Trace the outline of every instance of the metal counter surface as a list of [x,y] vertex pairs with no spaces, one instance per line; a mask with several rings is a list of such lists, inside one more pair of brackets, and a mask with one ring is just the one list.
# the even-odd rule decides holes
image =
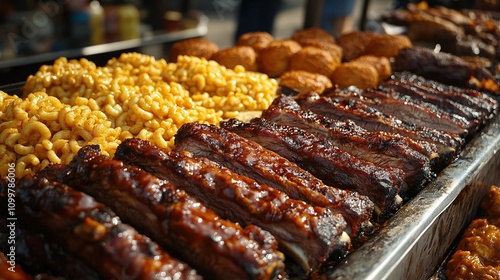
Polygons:
[[432,276],[445,257],[456,239],[475,215],[478,205],[489,187],[493,184],[500,184],[500,116],[496,115],[491,121],[476,137],[472,139],[461,153],[457,160],[444,169],[434,180],[415,197],[407,203],[373,236],[338,265],[325,275],[329,279],[369,280],[396,279],[427,279]]

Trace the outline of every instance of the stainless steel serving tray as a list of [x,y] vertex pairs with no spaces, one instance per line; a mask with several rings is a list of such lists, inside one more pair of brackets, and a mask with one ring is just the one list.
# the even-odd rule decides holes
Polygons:
[[456,239],[475,215],[479,204],[490,185],[500,183],[500,116],[496,115],[492,120],[465,148],[460,154],[459,158],[442,171],[439,176],[410,201],[403,206],[379,231],[338,265],[323,276],[329,279],[367,280],[396,279],[427,279],[432,276],[445,257]]

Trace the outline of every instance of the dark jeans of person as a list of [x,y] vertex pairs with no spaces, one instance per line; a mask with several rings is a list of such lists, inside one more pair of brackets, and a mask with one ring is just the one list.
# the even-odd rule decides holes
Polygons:
[[236,39],[241,35],[245,33],[262,31],[265,32],[272,33],[275,19],[281,5],[281,0],[242,0],[240,6],[237,22],[237,28],[235,36]]

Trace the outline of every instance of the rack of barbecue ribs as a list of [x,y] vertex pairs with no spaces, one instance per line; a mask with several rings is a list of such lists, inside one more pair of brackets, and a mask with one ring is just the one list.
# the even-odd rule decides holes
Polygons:
[[200,279],[195,270],[165,252],[160,246],[144,235],[140,234],[132,227],[122,222],[120,218],[106,206],[98,202],[90,196],[48,178],[35,176],[22,178],[16,187],[18,204],[16,210],[20,213],[20,218],[32,227],[55,240],[64,246],[68,252],[83,260],[90,267],[107,279],[121,279],[126,276],[141,279],[151,279],[158,275],[172,275],[177,274],[184,279]]
[[255,142],[242,137],[218,126],[195,123],[191,123],[182,126],[179,130],[176,137],[176,151],[187,150],[197,157],[206,157],[239,173],[254,179],[260,183],[265,184],[284,192],[293,198],[302,200],[314,205],[331,209],[335,213],[340,213],[347,220],[347,232],[352,236],[370,232],[373,226],[371,220],[373,209],[373,203],[366,197],[354,192],[328,186],[308,172],[289,160]]
[[288,96],[283,96],[276,98],[269,108],[262,113],[262,119],[282,125],[294,126],[298,127],[330,142],[344,151],[356,157],[376,164],[388,168],[398,168],[403,170],[405,186],[412,186],[415,190],[405,190],[408,192],[414,193],[432,178],[431,161],[437,154],[419,152],[425,150],[420,144],[408,138],[392,133],[377,131],[371,132],[364,129],[349,120],[345,121],[335,120],[316,114],[309,110],[300,108],[299,104],[292,98]]
[[208,277],[226,279],[247,277],[251,279],[272,279],[284,272],[284,255],[277,250],[276,240],[267,232],[253,225],[243,228],[238,224],[225,220],[182,190],[177,188],[169,182],[158,178],[135,167],[125,165],[122,161],[113,160],[101,155],[99,146],[87,146],[82,148],[70,164],[61,168],[49,168],[44,170],[46,176],[88,193],[100,201],[107,201],[107,205],[129,223],[152,238],[156,242],[180,258],[188,260],[189,264]]
[[397,210],[402,204],[402,199],[399,195],[399,191],[403,184],[401,169],[383,168],[371,163],[356,158],[334,146],[297,127],[283,126],[268,122],[260,118],[256,118],[247,124],[235,119],[220,123],[222,127],[260,144],[269,149],[294,162],[321,180],[328,185],[348,189],[369,197],[375,205],[380,216],[387,216]]
[[130,139],[123,142],[118,148],[115,154],[115,158],[137,166],[165,180],[169,181],[190,193],[223,217],[245,225],[254,224],[268,231],[275,236],[281,249],[288,255],[295,259],[307,272],[319,267],[321,263],[330,257],[339,257],[345,255],[350,246],[350,238],[346,232],[347,225],[343,216],[338,213],[334,213],[327,208],[310,205],[300,200],[292,199],[283,192],[259,183],[248,177],[240,175],[206,158],[196,158],[186,151],[180,152],[166,151],[152,145],[148,142],[137,139]]

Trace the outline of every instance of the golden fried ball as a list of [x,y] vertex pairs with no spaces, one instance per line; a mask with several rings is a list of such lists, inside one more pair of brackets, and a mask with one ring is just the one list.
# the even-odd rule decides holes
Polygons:
[[326,51],[333,55],[334,57],[338,57],[341,61],[343,56],[343,52],[342,47],[341,48],[338,44],[331,42],[323,41],[311,39],[306,39],[302,41],[301,46],[304,47],[315,47]]
[[405,35],[396,35],[382,34],[378,34],[373,36],[367,45],[364,52],[365,55],[383,56],[389,58],[396,56],[398,52],[402,49],[413,46],[411,40]]
[[238,38],[237,42],[237,46],[248,46],[252,47],[256,52],[262,51],[261,50],[266,47],[273,41],[274,41],[274,38],[270,33],[266,32],[251,32],[243,34]]
[[246,46],[236,46],[221,50],[213,54],[211,59],[226,67],[226,68],[233,69],[238,65],[242,66],[248,71],[257,71],[256,53],[252,47]]
[[354,31],[352,32],[344,33],[338,38],[337,42],[343,51],[343,61],[349,61],[358,57],[363,54],[367,45],[375,34],[371,32],[359,31]]
[[380,57],[369,55],[364,55],[360,57],[353,60],[352,61],[358,62],[365,63],[369,65],[374,66],[378,73],[379,77],[380,80],[384,80],[388,78],[392,73],[392,69],[391,64],[389,59],[385,57]]
[[337,84],[339,87],[344,88],[351,86],[355,86],[361,89],[365,89],[374,87],[378,85],[379,80],[378,73],[375,67],[365,63],[357,62],[352,61],[344,63],[337,67],[331,76],[331,80],[333,84]]
[[327,89],[333,87],[332,83],[329,78],[323,75],[300,70],[294,70],[286,72],[280,76],[279,83],[280,86],[289,88],[298,92],[299,93],[307,93],[312,92],[323,93]]
[[296,32],[292,35],[291,39],[299,43],[300,45],[305,40],[313,39],[314,40],[330,42],[334,43],[335,42],[335,38],[331,34],[324,30],[318,27],[310,27],[312,28],[303,29]]
[[302,48],[296,41],[290,40],[284,39],[286,40],[277,40],[272,42],[266,47],[260,51],[258,55],[259,63],[262,72],[266,74],[271,77],[278,77],[288,70],[289,70],[289,61],[291,56]]
[[209,40],[204,39],[200,38],[191,38],[193,39],[188,39],[177,42],[172,45],[169,54],[169,62],[176,62],[179,55],[185,55],[198,57],[203,58],[210,59],[213,54],[219,51],[219,48],[217,44]]
[[303,48],[291,56],[290,61],[290,70],[302,70],[327,76],[331,75],[337,66],[338,67],[341,63],[341,58],[338,56],[334,56],[328,52],[324,50],[309,46]]

